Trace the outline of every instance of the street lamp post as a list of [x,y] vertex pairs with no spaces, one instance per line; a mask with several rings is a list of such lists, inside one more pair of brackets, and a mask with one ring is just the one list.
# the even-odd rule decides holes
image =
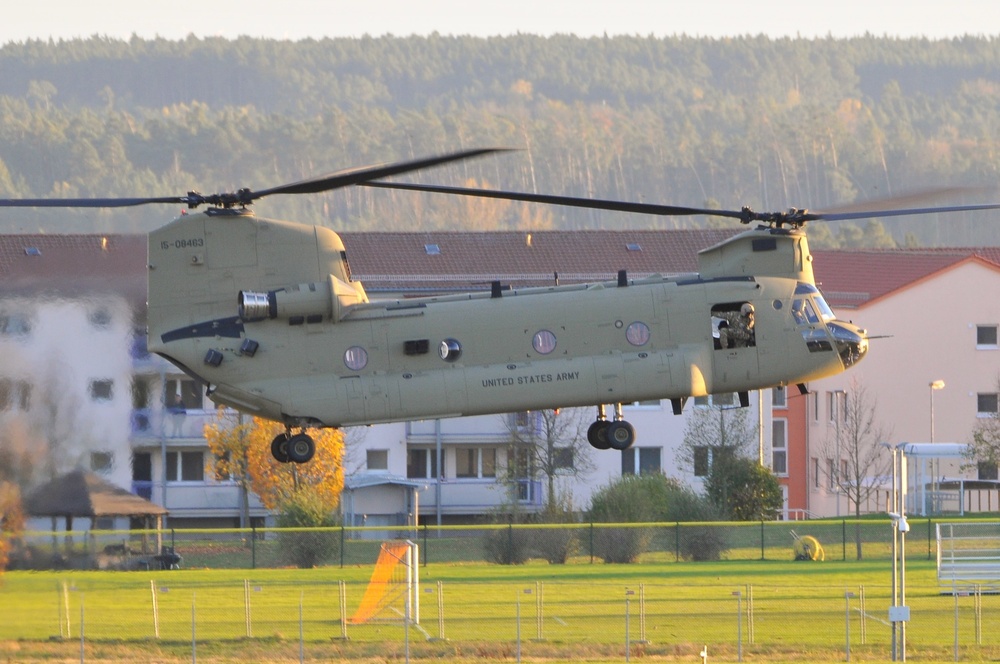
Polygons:
[[[939,379],[929,382],[930,408],[930,442],[935,443],[934,392],[945,388],[945,382]],[[937,498],[938,486],[938,478],[940,474],[940,460],[936,459],[932,459],[931,463],[932,473],[931,489],[932,493],[932,498],[930,502],[930,512],[935,513],[933,508],[934,502]]]

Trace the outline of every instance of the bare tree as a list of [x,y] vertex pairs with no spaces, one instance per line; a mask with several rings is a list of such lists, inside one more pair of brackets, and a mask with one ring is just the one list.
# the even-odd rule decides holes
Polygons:
[[[868,392],[867,388],[856,379],[852,379],[849,391],[833,392],[835,399],[833,416],[835,423],[835,432],[826,438],[823,448],[826,458],[834,461],[826,470],[830,485],[847,496],[849,504],[853,504],[855,518],[860,518],[863,507],[879,489],[879,484],[876,480],[890,474],[892,461],[879,444],[888,440],[893,430],[882,425],[877,419],[877,398]],[[861,531],[859,523],[856,532],[856,559],[862,559]]]
[[696,476],[708,476],[715,461],[724,458],[743,458],[755,456],[758,438],[758,432],[756,424],[752,422],[748,409],[725,405],[723,395],[714,395],[712,406],[696,406],[692,411],[685,428],[683,441],[676,454],[678,466],[693,470]]
[[503,415],[508,434],[508,455],[505,473],[500,479],[515,487],[518,480],[532,479],[543,479],[546,484],[545,506],[547,511],[556,512],[559,506],[566,506],[566,497],[557,490],[558,477],[584,477],[594,470],[590,446],[587,440],[586,431],[589,424],[584,409],[562,409],[533,411]]

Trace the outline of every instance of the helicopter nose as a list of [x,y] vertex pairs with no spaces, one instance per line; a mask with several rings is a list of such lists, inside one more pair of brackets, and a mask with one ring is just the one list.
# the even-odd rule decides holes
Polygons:
[[847,323],[837,321],[828,324],[828,329],[834,340],[839,354],[845,368],[849,368],[863,359],[868,350],[869,342],[866,330]]

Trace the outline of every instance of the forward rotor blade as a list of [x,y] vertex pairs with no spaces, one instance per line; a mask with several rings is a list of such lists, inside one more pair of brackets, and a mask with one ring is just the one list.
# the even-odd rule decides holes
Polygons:
[[251,193],[251,198],[256,199],[275,194],[317,193],[343,187],[360,184],[370,180],[392,176],[493,153],[510,151],[510,148],[487,148],[468,150],[412,161],[349,169],[326,175]]
[[0,199],[0,207],[70,207],[93,208],[112,208],[136,206],[150,204],[187,204],[189,200],[187,197],[158,197],[156,198],[73,198],[51,199]]
[[744,213],[736,211],[696,208],[574,197],[470,188],[375,181],[357,183],[362,186],[398,189],[509,200],[523,201],[592,209],[598,209],[666,216],[709,215],[741,219]]

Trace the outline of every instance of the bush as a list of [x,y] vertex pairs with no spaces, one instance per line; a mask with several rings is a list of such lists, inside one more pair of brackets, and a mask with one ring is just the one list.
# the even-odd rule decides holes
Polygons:
[[[340,539],[337,531],[313,532],[306,531],[296,532],[283,532],[278,535],[280,548],[288,562],[302,568],[311,568],[330,560],[338,553]],[[306,492],[298,492],[282,504],[277,520],[278,526],[284,528],[310,528],[335,527],[340,525],[337,515],[328,509],[316,496]]]
[[504,565],[515,565],[525,563],[529,557],[528,550],[530,531],[509,527],[488,531],[484,539],[484,552],[486,561]]
[[[721,520],[721,514],[709,501],[678,482],[661,474],[636,476],[632,475],[624,476],[601,489],[593,496],[589,516],[593,522],[617,523],[636,523],[653,521],[702,522]],[[638,527],[624,528],[599,528],[594,533],[594,555],[599,556],[607,562],[633,562],[648,549],[651,536],[649,529]],[[682,527],[679,554],[685,558],[695,560],[717,560],[728,548],[725,531],[717,527]]]

